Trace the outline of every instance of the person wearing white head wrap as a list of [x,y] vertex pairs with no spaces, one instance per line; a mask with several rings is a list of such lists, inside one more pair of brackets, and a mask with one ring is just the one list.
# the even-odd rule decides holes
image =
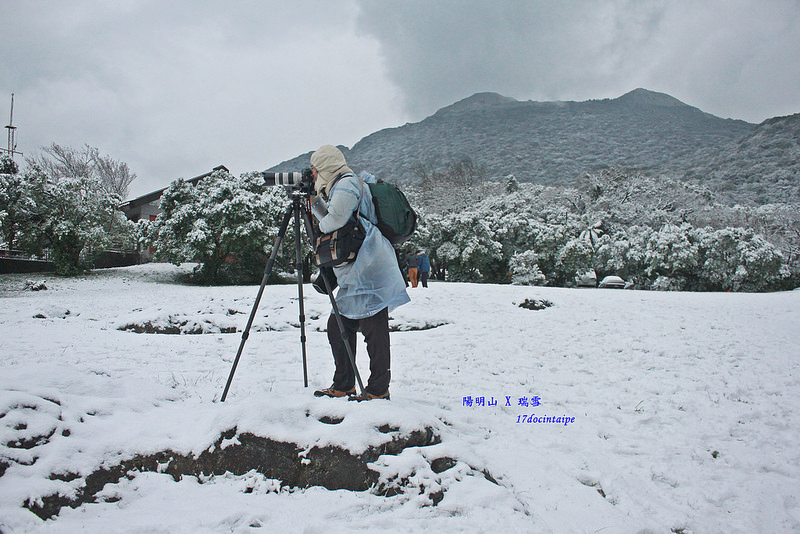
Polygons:
[[324,194],[328,198],[330,195],[330,190],[333,185],[334,180],[339,176],[354,172],[347,166],[345,158],[341,151],[336,147],[332,145],[324,145],[312,154],[311,159],[311,167],[316,170],[315,191],[319,194]]
[[[366,235],[355,261],[334,269],[339,288],[336,297],[347,339],[355,354],[357,330],[361,330],[365,337],[370,361],[370,377],[362,396],[352,397],[358,400],[389,399],[390,353],[388,313],[399,306],[410,301],[393,246],[376,227],[377,219],[368,183],[375,182],[375,177],[363,172],[357,177],[349,167],[341,150],[331,145],[325,145],[313,153],[310,160],[317,194],[328,200],[327,213],[320,217],[320,211],[313,211],[318,218],[321,232],[329,233],[341,227],[356,213],[360,214]],[[333,383],[329,388],[315,391],[316,396],[342,397],[355,394],[355,375],[334,315],[329,316],[327,332],[335,363]]]

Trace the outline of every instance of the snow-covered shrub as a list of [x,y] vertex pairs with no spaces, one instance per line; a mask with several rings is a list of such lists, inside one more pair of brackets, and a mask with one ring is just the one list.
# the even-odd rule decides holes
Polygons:
[[683,290],[686,282],[684,279],[678,279],[665,276],[658,276],[653,282],[650,287],[651,289],[661,291],[679,291]]
[[605,234],[600,239],[594,257],[594,267],[601,277],[611,274],[620,276],[625,279],[644,276],[646,267],[645,258],[647,244],[653,231],[646,227],[634,226],[627,229],[617,231],[613,235]]
[[507,265],[503,260],[501,244],[494,239],[491,225],[481,219],[478,213],[474,212],[452,214],[435,221],[436,228],[432,229],[432,234],[436,235],[439,241],[438,246],[432,248],[434,255],[430,261],[438,263],[447,274],[447,279],[451,281],[474,282],[497,282],[506,281],[507,274]]
[[698,229],[697,233],[699,237],[704,258],[702,274],[710,290],[737,291],[764,291],[777,288],[782,280],[788,277],[789,273],[783,257],[776,247],[749,229],[728,227],[714,231],[709,228]]
[[541,285],[545,283],[546,277],[541,271],[537,263],[537,256],[535,252],[531,251],[526,251],[521,253],[513,255],[509,263],[512,284],[519,285]]
[[[207,284],[228,283],[248,283],[260,280],[267,258],[266,251],[270,250],[279,230],[280,221],[286,202],[286,196],[282,188],[264,186],[258,173],[247,173],[238,178],[223,170],[218,170],[194,186],[182,180],[175,180],[163,194],[161,204],[162,213],[147,231],[156,250],[155,257],[177,264],[194,260],[201,263],[195,273],[196,281]],[[293,227],[290,225],[273,268],[274,278],[283,270],[293,270],[295,256]]]
[[785,264],[783,256],[777,248],[757,234],[749,239],[741,242],[738,249],[740,256],[740,264],[734,277],[733,290],[738,291],[765,291],[777,289],[783,280],[787,279],[790,275],[789,268]]
[[90,266],[92,252],[97,253],[111,245],[114,239],[124,238],[133,227],[116,207],[120,201],[119,196],[106,191],[99,178],[90,176],[51,175],[35,164],[31,164],[14,184],[16,197],[12,200],[7,194],[4,200],[9,201],[5,211],[3,230],[8,242],[31,254],[42,255],[46,250],[50,252],[58,274],[69,275],[78,273]]
[[[414,238],[414,246],[430,251],[431,260],[449,280],[511,282],[511,258],[528,250],[536,254],[536,264],[551,285],[569,285],[577,273],[593,267],[599,276],[618,275],[637,282],[637,287],[655,286],[675,290],[739,290],[760,291],[800,285],[800,234],[796,231],[800,209],[795,205],[750,208],[715,205],[708,189],[666,177],[650,177],[637,173],[614,169],[586,175],[572,188],[556,188],[516,181],[511,188],[503,187],[509,182],[497,181],[494,191],[489,187],[458,190],[458,203],[445,182],[437,182],[435,200],[426,200],[427,190],[415,190],[414,195],[425,207],[426,233]],[[740,233],[726,237],[726,226],[752,229],[750,234]]]
[[593,255],[593,251],[591,245],[584,239],[578,237],[570,240],[560,250],[558,256],[557,269],[561,272],[564,277],[568,277],[572,279],[577,275],[592,269]]
[[697,275],[699,254],[699,248],[693,237],[691,225],[686,224],[680,226],[672,225],[666,225],[652,235],[648,242],[645,254],[646,274],[655,279],[665,277],[671,280],[670,284],[671,288],[683,289],[693,282]]

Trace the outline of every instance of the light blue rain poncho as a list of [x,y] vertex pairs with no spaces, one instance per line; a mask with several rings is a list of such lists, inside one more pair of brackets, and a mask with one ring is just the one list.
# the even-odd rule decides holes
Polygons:
[[390,312],[401,305],[410,301],[402,275],[399,269],[394,248],[376,226],[377,220],[370,190],[367,184],[376,181],[373,175],[363,172],[357,177],[347,166],[343,154],[335,147],[327,144],[311,155],[311,163],[317,170],[318,176],[315,185],[316,191],[330,200],[326,206],[320,199],[314,202],[313,210],[319,221],[320,230],[325,233],[333,231],[344,225],[356,209],[360,206],[361,221],[366,231],[365,239],[354,262],[334,269],[339,287],[336,297],[336,302],[342,315],[351,319],[359,319],[371,316],[388,307]]

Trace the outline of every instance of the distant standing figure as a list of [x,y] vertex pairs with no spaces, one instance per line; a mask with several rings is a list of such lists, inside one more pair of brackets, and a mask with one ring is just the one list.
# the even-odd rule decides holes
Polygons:
[[410,281],[413,288],[416,288],[418,284],[418,259],[416,254],[412,252],[406,255],[406,264],[408,273],[408,277]]
[[428,287],[427,283],[431,267],[429,257],[422,251],[417,251],[419,278],[424,289]]
[[396,257],[399,269],[403,277],[406,288],[409,284],[407,273],[407,268],[405,263],[404,258],[402,258],[399,250],[395,249]]

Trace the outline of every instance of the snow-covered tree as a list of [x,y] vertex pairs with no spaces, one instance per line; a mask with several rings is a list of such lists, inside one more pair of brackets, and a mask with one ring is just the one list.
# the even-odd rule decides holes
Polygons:
[[19,168],[15,161],[8,154],[4,153],[0,155],[0,174],[16,175],[19,171]]
[[511,275],[511,283],[517,285],[543,285],[547,279],[538,266],[536,253],[530,250],[517,254],[513,255],[509,262],[509,268]]
[[[549,187],[511,180],[481,189],[474,181],[467,187],[443,179],[432,184],[433,171],[429,172],[426,188],[414,190],[412,202],[422,204],[427,227],[423,248],[430,250],[432,263],[445,267],[449,280],[508,281],[509,275],[498,275],[505,269],[511,274],[512,258],[530,251],[536,255],[536,263],[551,285],[569,285],[577,272],[593,268],[599,277],[615,274],[634,281],[637,287],[679,290],[762,290],[800,285],[800,205],[781,205],[750,207],[718,205],[707,188],[663,176],[653,177],[619,168],[583,174],[575,188]],[[731,245],[724,245],[723,230],[728,227],[753,230],[749,233],[737,233]],[[466,269],[463,259],[465,249],[472,255],[471,266],[484,262],[483,269]],[[728,259],[720,255],[725,248],[735,249]],[[757,272],[764,272],[764,279],[758,279]]]
[[446,273],[447,279],[452,281],[495,282],[507,281],[508,273],[507,264],[503,261],[501,244],[494,239],[492,229],[476,211],[466,213],[454,213],[436,221],[436,228],[432,231],[438,238],[438,246],[432,249],[434,258]]
[[578,275],[592,269],[594,252],[591,246],[587,240],[579,237],[569,240],[559,251],[557,259],[557,270],[562,274],[562,278],[573,278]]
[[606,234],[600,238],[594,257],[594,268],[600,278],[609,275],[617,275],[626,280],[637,279],[644,285],[646,266],[645,257],[648,243],[653,232],[649,227],[634,226],[624,230],[619,230],[612,235]]
[[659,280],[658,288],[678,290],[687,289],[689,285],[695,281],[698,266],[699,254],[699,248],[692,234],[690,225],[684,224],[680,226],[668,224],[652,235],[648,242],[645,257],[647,264],[646,272],[649,277]]
[[[278,233],[281,216],[285,212],[286,196],[282,188],[264,186],[259,173],[247,173],[237,178],[226,171],[220,169],[193,186],[182,180],[174,181],[163,194],[161,202],[162,212],[150,227],[149,236],[156,250],[155,257],[178,264],[197,260],[201,264],[195,272],[196,281],[207,284],[228,283],[247,283],[260,280],[267,259],[266,255]],[[283,270],[293,269],[295,252],[293,227],[290,225],[273,271],[276,275]]]
[[758,235],[754,235],[750,238],[739,243],[740,263],[735,274],[733,289],[737,291],[765,291],[779,289],[783,280],[787,279],[790,275],[789,268],[785,265],[783,256],[777,248]]
[[137,176],[129,170],[127,163],[115,160],[109,156],[100,154],[99,149],[86,145],[80,149],[64,147],[54,143],[42,149],[42,154],[28,159],[28,164],[35,164],[47,174],[55,179],[62,178],[75,178],[84,177],[96,179],[107,193],[116,195],[123,199],[127,196],[129,186]]
[[0,160],[0,240],[10,247],[15,246],[16,235],[23,221],[23,205],[26,200],[22,177],[18,174],[18,168],[14,161],[5,154],[1,154]]
[[505,189],[506,193],[514,193],[520,190],[520,186],[519,182],[513,174],[506,177],[505,182]]
[[121,198],[105,191],[98,179],[90,176],[52,176],[35,164],[31,164],[22,175],[21,187],[23,192],[22,201],[19,205],[20,215],[15,240],[21,249],[33,254],[42,254],[46,250],[51,252],[57,273],[67,275],[81,272],[90,265],[91,255],[100,252],[111,245],[114,239],[124,235],[130,230],[130,225],[117,208]]
[[782,280],[788,277],[788,269],[780,252],[771,244],[750,229],[738,228],[726,228],[713,231],[708,228],[697,230],[704,261],[702,268],[702,275],[711,290],[736,291],[764,291],[778,288]]
[[181,178],[172,182],[163,193],[160,200],[160,214],[154,222],[140,221],[144,244],[151,244],[156,248],[154,257],[159,260],[172,262],[177,265],[187,261],[193,261],[196,257],[196,253],[190,245],[188,237],[196,221],[199,217],[199,203],[194,186]]

